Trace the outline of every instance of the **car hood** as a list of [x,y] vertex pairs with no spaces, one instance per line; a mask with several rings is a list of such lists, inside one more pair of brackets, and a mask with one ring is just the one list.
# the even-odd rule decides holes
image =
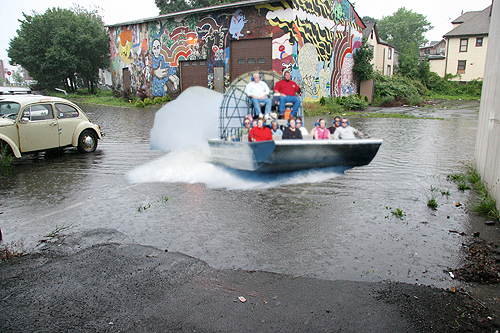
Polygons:
[[11,119],[0,117],[0,127],[3,126],[11,125],[14,124],[15,121]]

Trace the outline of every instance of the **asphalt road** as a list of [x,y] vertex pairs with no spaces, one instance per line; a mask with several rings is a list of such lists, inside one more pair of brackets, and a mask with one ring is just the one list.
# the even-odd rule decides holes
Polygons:
[[137,244],[122,233],[108,229],[96,229],[67,235],[61,234],[42,245],[32,254],[12,259],[0,265],[0,332],[456,332],[495,332],[498,328],[496,316],[465,293],[447,291],[426,286],[399,283],[338,281],[331,281],[261,272],[214,269],[202,261],[182,254]]

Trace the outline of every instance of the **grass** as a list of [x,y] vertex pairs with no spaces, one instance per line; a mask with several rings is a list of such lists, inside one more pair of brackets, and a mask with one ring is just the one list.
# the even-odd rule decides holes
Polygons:
[[19,257],[24,255],[26,254],[24,250],[24,243],[22,240],[18,240],[20,241],[10,243],[10,244],[1,245],[0,248],[0,261],[6,261],[15,257]]
[[481,180],[481,178],[476,169],[470,166],[469,165],[464,173],[456,174],[451,175],[447,176],[447,180],[452,181],[456,183],[459,190],[469,190],[473,189],[478,195],[478,201],[472,204],[472,208],[478,213],[488,215],[488,216],[496,219],[500,219],[500,214],[496,207],[496,201],[488,192],[487,188]]
[[[406,217],[406,214],[402,209],[398,208],[393,210],[391,207],[385,207],[390,211],[390,215],[394,216],[402,220]],[[390,216],[388,215],[385,217],[387,218]]]
[[438,205],[438,204],[435,198],[430,198],[429,200],[428,198],[427,206],[432,209],[437,209]]
[[7,145],[1,142],[1,139],[0,142],[0,178],[11,173],[12,169],[12,165],[13,157]]

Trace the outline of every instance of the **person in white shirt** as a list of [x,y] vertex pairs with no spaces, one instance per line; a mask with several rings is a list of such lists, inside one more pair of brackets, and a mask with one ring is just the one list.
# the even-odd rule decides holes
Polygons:
[[348,121],[346,118],[342,118],[341,121],[341,126],[336,129],[333,135],[333,139],[356,139],[355,134],[359,135],[363,134],[356,129],[348,125]]
[[263,81],[258,73],[254,73],[252,81],[247,84],[245,88],[245,93],[250,99],[253,105],[254,111],[254,117],[258,117],[261,113],[261,108],[260,103],[265,103],[265,110],[266,118],[269,118],[272,104],[272,102],[268,95],[270,91],[268,85]]

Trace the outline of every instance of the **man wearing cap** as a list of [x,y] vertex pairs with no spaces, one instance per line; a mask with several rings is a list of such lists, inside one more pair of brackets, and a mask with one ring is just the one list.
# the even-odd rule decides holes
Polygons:
[[265,103],[265,114],[268,116],[265,118],[269,118],[269,113],[270,115],[272,101],[269,97],[270,90],[268,86],[265,82],[261,80],[259,73],[254,73],[252,77],[252,81],[247,84],[245,88],[245,93],[250,99],[253,105],[254,111],[254,115],[257,116],[261,114],[261,108],[260,103]]

